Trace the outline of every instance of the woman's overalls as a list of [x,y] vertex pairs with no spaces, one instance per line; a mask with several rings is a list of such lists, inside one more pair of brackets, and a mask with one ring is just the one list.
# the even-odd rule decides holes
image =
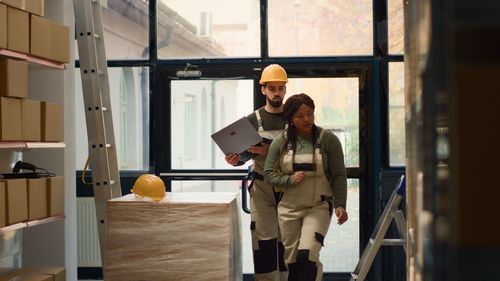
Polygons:
[[287,146],[288,151],[283,157],[280,164],[282,171],[286,174],[291,174],[295,171],[303,171],[305,167],[310,167],[306,177],[303,181],[295,186],[284,189],[283,196],[278,207],[279,224],[285,249],[285,259],[289,272],[289,281],[320,281],[323,274],[323,268],[319,258],[319,253],[329,228],[333,209],[333,193],[329,182],[324,174],[320,145],[324,130],[322,130],[314,147],[314,152],[293,155],[291,144]]
[[[254,184],[250,191],[251,223],[251,229],[253,256],[255,275],[255,281],[285,281],[287,277],[286,268],[284,261],[284,248],[281,239],[279,229],[277,211],[277,205],[281,196],[281,192],[277,192],[273,187],[263,181],[263,168],[267,155],[260,155],[254,158],[254,163],[253,167],[254,175]],[[264,131],[262,120],[258,110],[255,113],[257,118],[259,135],[265,139],[272,140],[283,131],[282,130]]]

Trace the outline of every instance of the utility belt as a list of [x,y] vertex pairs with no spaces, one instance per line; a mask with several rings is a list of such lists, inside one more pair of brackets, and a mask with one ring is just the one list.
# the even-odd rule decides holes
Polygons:
[[[252,174],[253,179],[255,180],[259,180],[264,181],[264,176],[261,174],[257,172],[253,171]],[[281,187],[275,186],[274,185],[273,189],[275,193],[281,193],[283,191]]]
[[[250,168],[247,175],[243,180],[245,184],[245,185],[248,189],[250,191],[253,186],[254,181],[257,180],[264,181],[264,176],[261,174],[253,170],[250,170]],[[275,186],[273,189],[275,193],[280,193],[282,192],[282,188],[280,187]]]

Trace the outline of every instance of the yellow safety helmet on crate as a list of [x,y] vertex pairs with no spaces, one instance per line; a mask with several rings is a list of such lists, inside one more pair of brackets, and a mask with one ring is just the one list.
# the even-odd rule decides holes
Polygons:
[[287,74],[284,68],[281,66],[277,64],[272,64],[268,66],[262,71],[260,82],[259,80],[259,84],[263,85],[267,82],[283,82],[287,83],[288,81]]
[[139,177],[135,182],[133,187],[130,191],[139,196],[149,198],[157,202],[162,200],[166,196],[165,189],[165,185],[163,181],[158,176],[151,174],[144,174]]

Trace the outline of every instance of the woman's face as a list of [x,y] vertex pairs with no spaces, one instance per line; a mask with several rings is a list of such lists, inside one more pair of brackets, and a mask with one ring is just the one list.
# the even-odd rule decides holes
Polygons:
[[314,110],[310,107],[308,105],[302,104],[297,111],[293,114],[292,118],[292,122],[296,129],[297,134],[302,136],[311,134],[313,125],[314,123]]

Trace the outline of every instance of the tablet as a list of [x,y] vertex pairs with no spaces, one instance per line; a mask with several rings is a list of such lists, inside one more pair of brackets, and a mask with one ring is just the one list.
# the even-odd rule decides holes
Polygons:
[[247,118],[243,117],[238,120],[225,127],[211,135],[211,136],[214,141],[223,152],[226,155],[230,153],[236,153],[240,155],[240,161],[245,162],[257,155],[249,152],[246,150],[251,146],[259,145],[263,140]]

